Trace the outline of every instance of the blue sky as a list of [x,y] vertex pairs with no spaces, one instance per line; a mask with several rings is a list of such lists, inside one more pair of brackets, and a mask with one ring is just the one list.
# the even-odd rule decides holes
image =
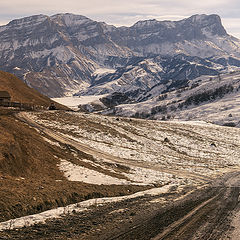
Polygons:
[[103,0],[39,0],[0,0],[0,25],[3,25],[14,19],[32,15],[41,14],[52,15],[58,13],[73,13],[83,15],[95,20],[101,21],[118,26],[129,26],[139,20],[151,19],[164,20],[179,20],[195,14],[218,14],[222,19],[223,24],[228,32],[228,33],[240,38],[240,0],[203,0],[199,1],[187,0]]

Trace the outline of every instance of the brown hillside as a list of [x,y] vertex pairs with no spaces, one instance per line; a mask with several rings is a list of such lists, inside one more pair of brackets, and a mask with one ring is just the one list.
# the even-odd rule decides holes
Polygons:
[[9,219],[39,212],[56,207],[78,202],[91,198],[126,195],[147,188],[140,186],[131,186],[127,185],[121,186],[114,186],[94,185],[78,182],[71,182],[67,180],[57,166],[62,158],[63,159],[74,162],[83,159],[90,159],[93,157],[75,149],[75,155],[73,155],[71,150],[68,145],[61,144],[61,147],[56,146],[49,143],[45,140],[47,136],[38,132],[16,118],[13,111],[6,109],[0,109],[0,202],[0,221],[4,221]]
[[[6,72],[0,71],[0,91],[8,91],[11,96],[11,101],[34,104],[35,105],[40,105],[46,107],[48,107],[53,101],[49,98],[41,94],[37,91],[34,89],[29,87],[22,81],[18,78],[12,74]],[[64,106],[57,103],[55,103],[58,109],[68,109],[68,108]]]

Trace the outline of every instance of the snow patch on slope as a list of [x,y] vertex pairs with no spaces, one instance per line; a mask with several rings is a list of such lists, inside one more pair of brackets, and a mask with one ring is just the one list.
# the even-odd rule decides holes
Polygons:
[[116,197],[102,198],[92,199],[74,204],[69,205],[65,207],[61,207],[43,212],[42,213],[26,216],[19,218],[13,219],[3,222],[0,223],[0,231],[15,229],[21,228],[34,225],[34,224],[45,223],[47,220],[55,218],[61,218],[61,217],[74,212],[80,212],[87,211],[89,207],[94,206],[92,205],[98,206],[96,205],[118,202],[148,195],[149,196],[156,196],[165,193],[169,191],[171,187],[176,186],[174,185],[167,185],[159,188],[155,188],[130,195],[126,196]]
[[61,160],[59,165],[59,169],[63,172],[65,177],[70,181],[78,181],[87,183],[91,184],[102,185],[113,185],[111,184],[122,185],[131,184],[131,182],[127,181],[127,180],[115,178],[96,171],[74,164],[65,160]]
[[117,70],[114,69],[104,68],[98,68],[98,70],[97,68],[93,74],[94,75],[100,75],[108,73],[113,73]]

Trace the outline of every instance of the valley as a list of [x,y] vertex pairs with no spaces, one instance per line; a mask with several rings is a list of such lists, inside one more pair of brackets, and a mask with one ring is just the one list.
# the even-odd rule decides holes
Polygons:
[[143,20],[126,27],[117,27],[79,15],[66,13],[51,15],[36,15],[13,20],[0,28],[0,133],[0,239],[7,240],[46,239],[80,239],[84,240],[135,239],[143,240],[174,239],[179,240],[196,239],[239,240],[240,207],[239,203],[240,163],[240,40],[228,34],[217,14],[198,14],[176,21]]

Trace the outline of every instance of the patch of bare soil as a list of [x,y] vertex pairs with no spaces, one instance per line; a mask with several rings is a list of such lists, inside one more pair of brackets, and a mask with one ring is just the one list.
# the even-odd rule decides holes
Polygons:
[[[0,110],[0,203],[0,221],[4,221],[9,219],[40,212],[60,206],[63,206],[92,198],[110,196],[118,196],[130,194],[147,188],[148,187],[130,186],[121,186],[113,185],[109,186],[97,185],[92,185],[79,182],[71,182],[67,180],[59,170],[57,166],[62,158],[63,159],[74,162],[76,160],[72,153],[72,149],[67,146],[58,147],[51,144],[44,140],[40,132],[37,131],[15,118],[12,111],[5,110]],[[78,150],[76,153],[78,161],[91,157]]]

